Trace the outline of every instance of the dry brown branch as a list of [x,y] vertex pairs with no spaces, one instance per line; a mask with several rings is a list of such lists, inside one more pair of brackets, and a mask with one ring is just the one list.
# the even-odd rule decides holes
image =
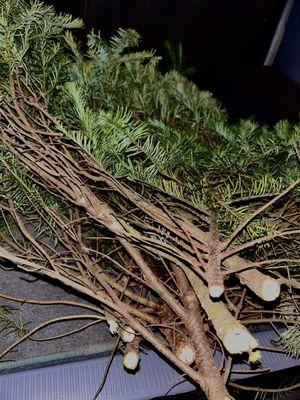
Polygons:
[[[61,133],[57,132],[56,122],[27,83],[11,80],[11,94],[13,101],[4,102],[0,111],[2,122],[0,137],[9,152],[27,168],[27,175],[33,183],[55,197],[63,206],[65,212],[42,203],[38,204],[31,200],[34,211],[25,217],[16,207],[13,197],[8,196],[7,203],[1,206],[2,217],[13,221],[26,246],[21,246],[17,240],[7,240],[10,251],[0,246],[0,257],[16,264],[19,269],[55,280],[92,299],[97,305],[93,309],[99,318],[106,320],[112,334],[118,334],[126,345],[124,363],[131,368],[137,367],[139,340],[147,340],[171,362],[201,387],[209,400],[231,400],[219,370],[214,361],[212,348],[217,341],[232,354],[250,352],[259,345],[244,325],[254,323],[253,312],[261,310],[241,286],[228,290],[226,304],[220,297],[226,289],[226,280],[229,275],[237,275],[241,282],[264,300],[273,300],[279,296],[281,281],[257,270],[263,263],[246,261],[238,255],[263,243],[298,234],[300,230],[292,228],[234,247],[228,247],[251,221],[294,188],[300,181],[294,184],[253,213],[250,218],[242,222],[229,238],[222,242],[219,238],[216,215],[209,211],[197,212],[188,204],[179,205],[166,196],[155,193],[152,189],[119,181],[98,165],[93,158]],[[48,233],[34,231],[38,221],[42,221]],[[128,365],[127,354],[135,354]],[[158,328],[162,334],[162,339],[155,333]],[[280,260],[292,259],[284,254]],[[236,312],[234,317],[228,308]],[[228,364],[226,379],[230,373]],[[214,302],[211,297],[220,299]]]

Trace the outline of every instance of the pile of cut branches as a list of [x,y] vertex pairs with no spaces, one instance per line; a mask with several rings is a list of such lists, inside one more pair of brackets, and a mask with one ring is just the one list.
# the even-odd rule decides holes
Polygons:
[[[260,357],[260,345],[251,333],[251,325],[261,323],[283,323],[288,329],[283,339],[288,353],[299,354],[300,350],[290,333],[297,337],[297,321],[299,314],[298,280],[300,223],[299,202],[299,128],[281,121],[272,131],[247,120],[231,126],[226,115],[209,93],[199,91],[194,85],[173,71],[163,75],[157,68],[158,58],[151,52],[132,52],[128,49],[139,41],[135,31],[121,31],[107,43],[94,33],[88,37],[88,54],[83,54],[71,33],[65,30],[80,27],[80,22],[67,16],[56,16],[53,10],[36,2],[8,1],[1,0],[1,47],[0,161],[1,259],[13,262],[17,268],[61,283],[96,302],[92,317],[107,322],[110,331],[124,343],[124,366],[130,370],[138,367],[140,341],[146,341],[202,388],[209,400],[232,400],[226,386],[232,363],[228,362],[227,367],[216,365],[213,355],[216,346],[230,361],[239,353],[247,364],[256,364]],[[2,352],[3,357],[14,345]]]

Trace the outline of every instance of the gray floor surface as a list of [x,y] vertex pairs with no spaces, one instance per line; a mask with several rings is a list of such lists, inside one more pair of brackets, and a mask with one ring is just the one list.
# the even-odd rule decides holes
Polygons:
[[[8,368],[16,368],[32,364],[36,365],[40,363],[49,362],[93,354],[105,353],[111,350],[116,339],[110,334],[105,323],[99,323],[80,332],[65,337],[60,339],[43,342],[38,342],[31,340],[27,340],[16,348],[4,358],[0,364],[0,370]],[[0,292],[13,296],[25,298],[45,300],[65,300],[83,303],[88,303],[87,301],[55,285],[40,279],[36,280],[33,276],[15,270],[5,271],[0,268]],[[12,315],[13,319],[17,321],[20,316],[25,324],[26,329],[29,330],[42,323],[48,320],[62,316],[78,314],[88,314],[92,312],[86,309],[62,305],[38,305],[25,303],[21,304],[0,298],[0,307],[6,306],[13,307]],[[78,328],[92,321],[86,320],[74,320],[48,326],[33,337],[39,338],[52,336]],[[0,351],[2,351],[14,341],[17,337],[15,333],[8,334],[5,330],[1,332]],[[0,327],[3,326],[0,318]]]

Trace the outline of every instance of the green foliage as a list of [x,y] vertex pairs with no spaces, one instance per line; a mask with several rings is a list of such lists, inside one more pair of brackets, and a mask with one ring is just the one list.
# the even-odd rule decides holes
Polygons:
[[[299,177],[299,127],[282,120],[272,129],[260,125],[250,120],[242,120],[234,124],[229,122],[225,112],[208,92],[200,91],[196,86],[174,71],[162,75],[157,68],[158,59],[153,53],[132,51],[129,47],[138,44],[138,36],[133,30],[121,31],[107,43],[99,35],[91,34],[88,40],[88,51],[84,56],[70,32],[65,36],[75,59],[70,71],[71,81],[66,87],[66,95],[60,105],[60,113],[63,117],[61,129],[92,155],[105,168],[111,171],[117,176],[147,183],[181,200],[189,201],[198,208],[211,207],[218,209],[226,229],[233,228],[250,213],[253,206],[277,194],[287,185]],[[259,221],[247,231],[253,236],[259,236],[266,230]]]
[[[42,188],[35,184],[32,175],[25,166],[10,153],[3,148],[0,153],[0,229],[2,236],[23,247],[30,249],[30,243],[24,243],[23,237],[15,220],[12,219],[10,215],[5,213],[5,209],[9,204],[13,204],[19,217],[24,216],[30,221],[27,228],[35,231],[35,236],[46,237],[53,240],[53,245],[57,245],[55,232],[56,224],[52,217],[47,213],[46,208],[48,207],[54,210],[60,210],[64,215],[64,206],[57,197],[51,195]],[[0,243],[2,242],[0,234]]]
[[18,336],[22,336],[26,333],[26,329],[24,324],[23,317],[21,313],[18,313],[18,316],[13,315],[14,309],[11,307],[5,306],[1,306],[0,309],[0,333],[5,332],[6,334],[10,334],[12,333]]
[[195,68],[191,67],[187,67],[185,58],[184,49],[182,43],[177,44],[175,45],[170,42],[171,41],[167,41],[164,43],[164,47],[166,54],[166,58],[169,63],[170,64],[169,69],[174,70],[178,72],[182,75],[188,77],[186,78],[191,78],[195,75],[196,71]]
[[284,351],[285,349],[288,355],[293,357],[298,358],[300,357],[300,327],[297,323],[296,325],[292,327],[287,329],[284,333],[281,334],[281,338],[283,345]]
[[120,105],[128,108],[134,113],[135,117],[145,120],[150,119],[158,119],[165,122],[171,122],[179,127],[183,122],[193,124],[196,129],[208,124],[213,120],[221,118],[224,114],[216,102],[208,92],[201,91],[194,85],[174,71],[162,75],[157,68],[159,58],[151,51],[131,51],[130,47],[138,45],[139,37],[134,30],[121,30],[108,42],[104,41],[99,35],[92,34],[88,35],[88,50],[85,56],[81,53],[80,47],[69,32],[66,36],[66,40],[72,50],[75,61],[72,70],[73,81],[82,89],[88,104],[98,111],[99,107],[112,111],[116,110]]
[[[280,192],[287,185],[299,177],[300,143],[299,127],[282,120],[272,129],[245,119],[231,124],[226,113],[209,92],[199,90],[194,84],[174,70],[163,74],[158,69],[159,57],[152,51],[137,51],[140,36],[132,29],[121,29],[108,42],[95,32],[88,35],[85,53],[69,29],[81,27],[81,22],[68,16],[56,16],[54,10],[37,2],[9,1],[2,0],[0,4],[1,14],[0,59],[3,96],[10,75],[31,81],[34,88],[46,102],[51,112],[59,116],[58,128],[93,156],[102,167],[112,172],[115,176],[145,183],[179,199],[188,201],[200,209],[209,207],[218,211],[221,231],[226,234],[251,213],[253,208]],[[246,235],[257,237],[266,232],[274,232],[274,225],[271,229],[260,219],[249,225]],[[182,61],[182,50],[178,49],[179,57]]]
[[82,27],[82,22],[67,15],[56,15],[53,7],[47,7],[37,1],[9,0],[0,0],[0,68],[1,84],[3,85],[17,70],[19,78],[28,79],[32,80],[44,96],[48,96],[58,89],[66,80],[69,60],[64,51],[65,43],[63,39],[63,35],[66,29],[72,29]]

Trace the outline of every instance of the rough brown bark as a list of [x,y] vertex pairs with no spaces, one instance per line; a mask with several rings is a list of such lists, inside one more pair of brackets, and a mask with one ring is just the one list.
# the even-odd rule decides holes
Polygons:
[[201,317],[201,312],[198,301],[183,272],[174,266],[176,274],[177,281],[182,293],[182,299],[186,309],[187,317],[185,321],[185,325],[189,334],[196,351],[196,356],[197,364],[201,373],[205,377],[206,383],[206,387],[203,387],[208,399],[213,400],[234,400],[229,394],[222,378],[219,370],[214,362],[213,355],[208,342]]

